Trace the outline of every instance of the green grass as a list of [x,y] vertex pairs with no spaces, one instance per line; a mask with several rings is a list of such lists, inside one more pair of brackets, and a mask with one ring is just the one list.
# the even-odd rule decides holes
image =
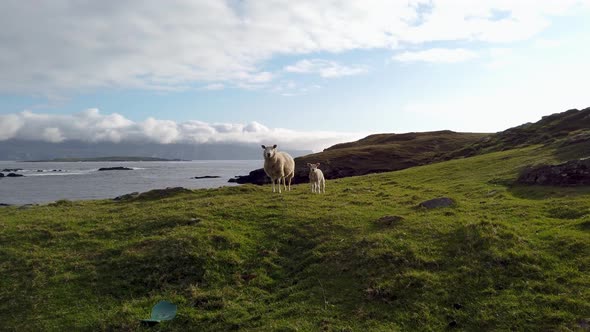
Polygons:
[[[179,305],[178,318],[149,330],[208,331],[418,331],[462,330],[581,331],[590,314],[590,188],[523,187],[511,185],[520,169],[530,164],[558,160],[549,148],[529,147],[391,172],[327,181],[327,195],[312,195],[307,185],[296,186],[292,192],[272,195],[269,186],[245,186],[187,192],[161,198],[149,197],[121,202],[103,200],[82,202],[62,201],[29,209],[0,208],[0,329],[24,331],[53,330],[142,330],[138,320],[149,317],[151,306],[164,298]],[[442,196],[454,198],[456,207],[431,210],[415,208],[421,201]],[[387,215],[403,217],[389,224],[377,220]]]

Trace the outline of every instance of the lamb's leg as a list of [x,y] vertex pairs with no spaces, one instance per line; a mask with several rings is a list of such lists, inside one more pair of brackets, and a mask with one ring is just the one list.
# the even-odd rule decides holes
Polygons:
[[286,178],[287,177],[283,177],[283,180],[284,190],[287,191]]
[[310,181],[310,189],[313,194],[313,183],[314,182]]
[[279,177],[278,180],[278,192],[281,193],[282,193],[281,188],[281,178],[283,177]]
[[288,190],[291,191],[291,184],[293,177],[292,175],[289,179],[289,181]]
[[274,194],[275,190],[275,179],[273,178],[271,178],[272,186],[272,191]]

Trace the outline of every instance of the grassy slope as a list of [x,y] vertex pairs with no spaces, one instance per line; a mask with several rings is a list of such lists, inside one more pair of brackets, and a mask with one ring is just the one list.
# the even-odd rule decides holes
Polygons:
[[[21,330],[64,330],[65,326],[80,330],[139,328],[138,319],[148,317],[151,306],[159,299],[169,299],[180,305],[177,319],[151,330],[210,330],[343,331],[441,330],[454,320],[460,330],[564,330],[580,328],[580,320],[590,318],[590,188],[534,188],[505,186],[523,165],[556,160],[551,150],[535,146],[386,173],[328,181],[326,196],[312,196],[306,185],[296,186],[293,192],[274,196],[269,187],[247,186],[195,191],[163,199],[122,202],[64,202],[23,210],[12,207],[0,209],[0,310],[3,328]],[[426,211],[414,208],[418,202],[445,194],[458,202],[457,207]],[[388,227],[374,221],[385,215],[401,215],[404,220]]]
[[448,153],[476,143],[489,134],[473,133],[460,133],[449,131],[396,134],[380,134],[372,135],[354,142],[337,144],[321,152],[296,158],[296,175],[294,180],[296,183],[307,182],[309,170],[306,163],[322,163],[321,168],[328,179],[340,178],[350,176],[399,170],[420,165],[429,164],[440,160]]

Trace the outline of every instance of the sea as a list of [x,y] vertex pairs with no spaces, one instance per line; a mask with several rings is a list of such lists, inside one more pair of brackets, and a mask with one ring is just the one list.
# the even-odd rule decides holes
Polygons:
[[[21,205],[26,204],[45,203],[63,199],[72,200],[86,200],[112,198],[121,195],[133,192],[139,192],[170,187],[183,187],[192,189],[203,188],[214,188],[237,185],[227,181],[237,175],[246,175],[251,171],[263,166],[263,160],[213,160],[209,161],[105,162],[40,162],[0,161],[0,172],[7,176],[8,172],[4,169],[23,169],[13,173],[24,175],[21,177],[0,177],[0,204]],[[108,167],[127,167],[133,170],[97,171]],[[219,178],[203,179],[193,179],[199,176],[219,176]]]

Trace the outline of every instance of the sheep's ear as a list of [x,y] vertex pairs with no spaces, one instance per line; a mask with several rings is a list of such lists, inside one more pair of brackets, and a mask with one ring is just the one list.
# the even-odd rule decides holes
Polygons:
[[265,145],[261,145],[262,149],[266,149]]
[[310,167],[311,165],[311,163],[307,163],[307,166]]
[[317,165],[318,168],[320,165],[320,163],[315,164]]
[[273,148],[276,149],[277,147],[276,143],[274,146],[273,144]]

